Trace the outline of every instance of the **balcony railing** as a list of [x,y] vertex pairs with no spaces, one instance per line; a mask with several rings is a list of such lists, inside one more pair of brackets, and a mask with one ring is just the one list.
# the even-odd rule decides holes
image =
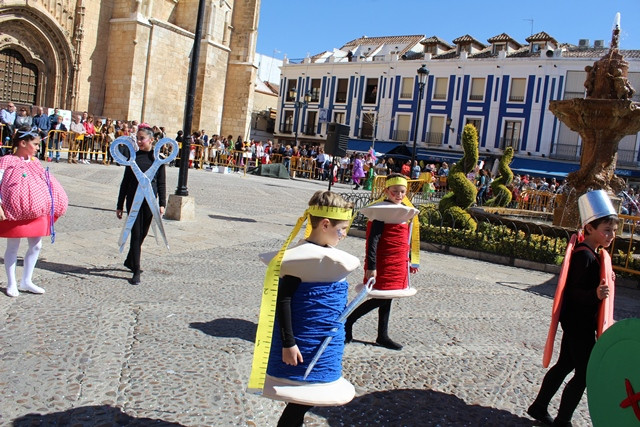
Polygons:
[[619,149],[617,152],[617,165],[622,166],[639,166],[640,162],[637,161],[637,153],[633,150],[623,150]]
[[304,134],[310,136],[315,136],[316,134],[316,126],[314,125],[306,125],[304,129]]
[[409,137],[409,131],[407,130],[394,130],[392,139],[395,141],[399,141],[404,142],[408,141]]
[[524,96],[510,96],[509,99],[510,102],[523,102],[524,100]]
[[519,151],[520,142],[520,138],[506,138],[502,137],[500,140],[500,144],[499,149],[503,150],[508,147],[513,147],[514,151]]
[[575,160],[579,159],[580,155],[580,147],[575,144],[560,144],[555,144],[555,152],[551,153],[549,157],[553,159],[564,160]]
[[412,99],[412,92],[401,92],[400,97],[400,99]]
[[336,98],[335,102],[338,103],[346,103],[347,99],[347,92],[343,92],[339,91],[336,94]]
[[280,125],[280,129],[279,132],[288,134],[292,133],[292,129],[293,127],[291,123],[283,123]]
[[564,93],[564,100],[576,99],[580,99],[584,98],[585,94],[584,91],[576,92],[572,92],[568,91]]
[[438,146],[442,145],[443,141],[443,138],[444,134],[439,132],[427,132],[425,140],[425,143],[430,146]]
[[358,135],[360,139],[373,139],[373,128],[368,126],[366,127],[361,127],[358,131]]
[[435,92],[433,95],[433,99],[444,100],[446,99],[446,92],[441,93]]
[[469,99],[473,101],[483,101],[484,99],[484,95],[473,95],[473,94],[469,96]]

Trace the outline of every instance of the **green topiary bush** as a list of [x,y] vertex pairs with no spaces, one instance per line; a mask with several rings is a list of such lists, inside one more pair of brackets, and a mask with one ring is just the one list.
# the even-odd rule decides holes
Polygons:
[[[469,124],[464,127],[462,138],[462,143],[464,154],[462,158],[450,168],[447,183],[450,190],[441,200],[439,204],[439,211],[446,217],[448,216],[453,218],[456,228],[460,227],[470,230],[475,230],[477,224],[466,211],[476,200],[477,192],[475,185],[468,180],[466,175],[474,169],[478,162],[478,139],[476,127]],[[450,209],[457,207],[453,212]]]
[[485,206],[502,207],[508,206],[512,199],[512,192],[507,187],[513,180],[513,173],[509,166],[513,159],[514,153],[513,147],[507,147],[504,151],[499,163],[499,168],[500,176],[491,183],[491,187],[493,192],[493,197],[486,202],[485,201]]

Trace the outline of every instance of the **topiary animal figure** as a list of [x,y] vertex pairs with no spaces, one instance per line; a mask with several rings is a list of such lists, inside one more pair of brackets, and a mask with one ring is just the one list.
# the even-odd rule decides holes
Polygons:
[[439,204],[439,209],[442,213],[444,217],[452,219],[459,228],[463,228],[471,230],[475,230],[477,224],[466,211],[476,200],[477,190],[475,185],[465,176],[474,169],[478,162],[478,139],[476,127],[469,124],[464,127],[462,138],[462,143],[464,154],[462,158],[450,168],[447,183],[450,190],[441,200]]
[[500,160],[498,169],[500,174],[491,184],[493,194],[492,198],[485,202],[485,206],[504,207],[510,203],[512,199],[512,192],[507,187],[513,180],[513,173],[509,166],[513,159],[514,153],[513,147],[507,147],[504,151],[503,155]]

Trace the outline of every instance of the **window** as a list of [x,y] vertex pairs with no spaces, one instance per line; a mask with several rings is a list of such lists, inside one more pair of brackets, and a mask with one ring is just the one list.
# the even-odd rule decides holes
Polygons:
[[442,144],[443,140],[443,131],[445,127],[445,116],[431,116],[430,121],[429,131],[426,135],[426,140],[425,142],[429,145],[433,145],[437,146]]
[[285,110],[284,113],[284,119],[282,124],[281,125],[280,132],[283,133],[292,133],[293,127],[293,111],[291,110]]
[[336,95],[335,102],[338,103],[346,103],[347,99],[348,85],[348,79],[344,78],[339,78],[337,81]]
[[471,87],[471,93],[469,99],[476,101],[482,101],[484,98],[485,78],[472,78]]
[[501,145],[501,149],[505,150],[505,148],[510,146],[514,148],[514,151],[518,151],[520,143],[520,137],[521,121],[506,121],[503,136],[503,140]]
[[332,120],[336,123],[344,124],[345,122],[345,112],[334,112],[334,120]]
[[411,122],[411,115],[405,114],[398,114],[396,120],[396,128],[393,139],[396,141],[409,141],[409,133]]
[[544,48],[544,44],[538,43],[534,43],[533,45],[532,43],[531,51],[534,53],[536,53],[540,51],[543,46]]
[[375,104],[377,101],[378,83],[378,79],[372,78],[368,78],[366,82],[364,104]]
[[433,55],[437,54],[437,47],[434,43],[434,45],[425,46],[424,52],[426,53],[430,53]]
[[374,134],[374,126],[376,121],[376,117],[375,113],[363,113],[362,119],[362,123],[360,133],[360,138],[365,139],[372,139]]
[[401,88],[400,99],[411,99],[413,94],[413,88],[414,78],[410,77],[403,77],[401,83]]
[[309,135],[311,136],[316,135],[316,125],[317,111],[308,111],[307,114],[307,119],[304,134]]
[[585,71],[567,71],[564,95],[563,99],[567,100],[577,98],[584,98],[585,94],[585,89],[584,85],[585,79]]
[[493,53],[495,54],[501,51],[503,51],[507,49],[506,47],[506,43],[502,43],[498,44],[494,44],[493,49]]
[[481,123],[482,123],[481,119],[471,118],[467,118],[466,120],[466,124],[469,124],[473,125],[476,129],[478,133],[480,133],[481,127]]
[[439,99],[443,100],[447,98],[447,92],[448,78],[444,77],[437,77],[435,80],[435,88],[434,92],[433,99]]
[[524,78],[513,78],[511,81],[511,89],[509,97],[509,101],[514,102],[524,102],[525,95],[526,79]]
[[285,94],[286,100],[286,102],[292,102],[296,100],[290,96],[291,90],[296,90],[297,88],[297,80],[295,79],[289,79],[288,82],[287,86],[287,90]]
[[311,82],[311,87],[310,92],[311,98],[310,102],[319,102],[320,94],[321,80],[319,79],[312,79]]

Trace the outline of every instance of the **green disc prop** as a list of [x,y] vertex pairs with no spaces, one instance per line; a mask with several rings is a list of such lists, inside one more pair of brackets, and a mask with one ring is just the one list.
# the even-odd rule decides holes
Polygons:
[[605,331],[598,340],[591,354],[587,370],[587,390],[589,411],[594,427],[609,426],[640,426],[640,319],[626,319],[616,323]]

